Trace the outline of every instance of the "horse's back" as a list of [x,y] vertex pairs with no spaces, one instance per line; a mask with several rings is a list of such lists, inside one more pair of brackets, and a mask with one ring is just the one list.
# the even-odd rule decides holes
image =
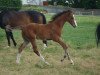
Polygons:
[[21,27],[19,26],[23,26],[28,24],[29,23],[33,23],[46,24],[46,20],[45,16],[41,13],[36,11],[7,11],[3,16],[2,20],[3,26],[8,25],[9,25],[13,28],[17,28],[17,29]]
[[24,25],[30,23],[30,19],[26,13],[24,12],[14,11],[10,11],[6,13],[3,17],[3,24],[6,25],[10,25],[12,27],[16,27]]
[[29,16],[32,20],[32,22],[36,23],[45,24],[46,24],[46,20],[45,15],[39,12],[33,10],[31,11],[25,11]]

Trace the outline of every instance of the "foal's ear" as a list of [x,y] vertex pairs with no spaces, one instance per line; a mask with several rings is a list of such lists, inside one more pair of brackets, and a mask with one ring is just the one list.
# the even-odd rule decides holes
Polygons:
[[67,10],[68,13],[72,13],[72,10]]
[[67,10],[67,12],[73,12],[71,10]]
[[67,10],[68,15],[69,15],[74,12],[71,11],[73,10]]

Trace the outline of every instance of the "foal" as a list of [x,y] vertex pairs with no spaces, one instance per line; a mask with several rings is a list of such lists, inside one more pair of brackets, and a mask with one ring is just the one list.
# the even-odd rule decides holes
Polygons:
[[43,24],[31,23],[27,25],[24,27],[23,26],[22,33],[22,34],[24,41],[19,48],[19,49],[16,62],[19,63],[21,55],[22,50],[24,49],[29,42],[31,42],[33,49],[34,53],[36,53],[41,59],[43,61],[47,64],[48,64],[40,53],[37,48],[36,41],[36,39],[47,40],[52,40],[58,43],[63,47],[64,51],[64,55],[63,59],[60,60],[63,61],[66,57],[67,55],[68,57],[68,58],[71,62],[73,65],[74,63],[70,57],[69,53],[67,51],[68,46],[61,40],[61,31],[65,22],[67,21],[68,22],[74,27],[78,26],[77,25],[74,15],[72,11],[68,10],[69,11],[64,11],[58,14],[53,17],[51,22],[45,25]]

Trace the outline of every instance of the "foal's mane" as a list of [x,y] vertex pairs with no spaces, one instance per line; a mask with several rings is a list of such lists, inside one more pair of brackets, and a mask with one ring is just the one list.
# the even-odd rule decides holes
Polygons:
[[68,11],[59,12],[61,13],[56,14],[52,17],[50,22],[55,21],[55,19],[64,14],[69,12],[72,13],[72,11],[70,10],[66,10]]

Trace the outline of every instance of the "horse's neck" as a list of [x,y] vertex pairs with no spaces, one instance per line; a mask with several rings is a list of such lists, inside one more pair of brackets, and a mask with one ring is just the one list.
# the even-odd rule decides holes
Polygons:
[[59,18],[55,20],[55,24],[56,23],[63,27],[64,23],[65,25],[66,19],[65,15],[61,15],[63,16],[57,17]]
[[57,18],[54,22],[54,24],[55,26],[60,28],[61,29],[62,29],[66,21],[67,21],[65,16],[63,14],[61,17]]
[[58,34],[58,36],[61,36],[61,32],[64,25],[66,21],[66,18],[64,16],[64,15],[60,17],[55,20],[52,24],[53,25],[51,29],[53,29],[51,30]]

